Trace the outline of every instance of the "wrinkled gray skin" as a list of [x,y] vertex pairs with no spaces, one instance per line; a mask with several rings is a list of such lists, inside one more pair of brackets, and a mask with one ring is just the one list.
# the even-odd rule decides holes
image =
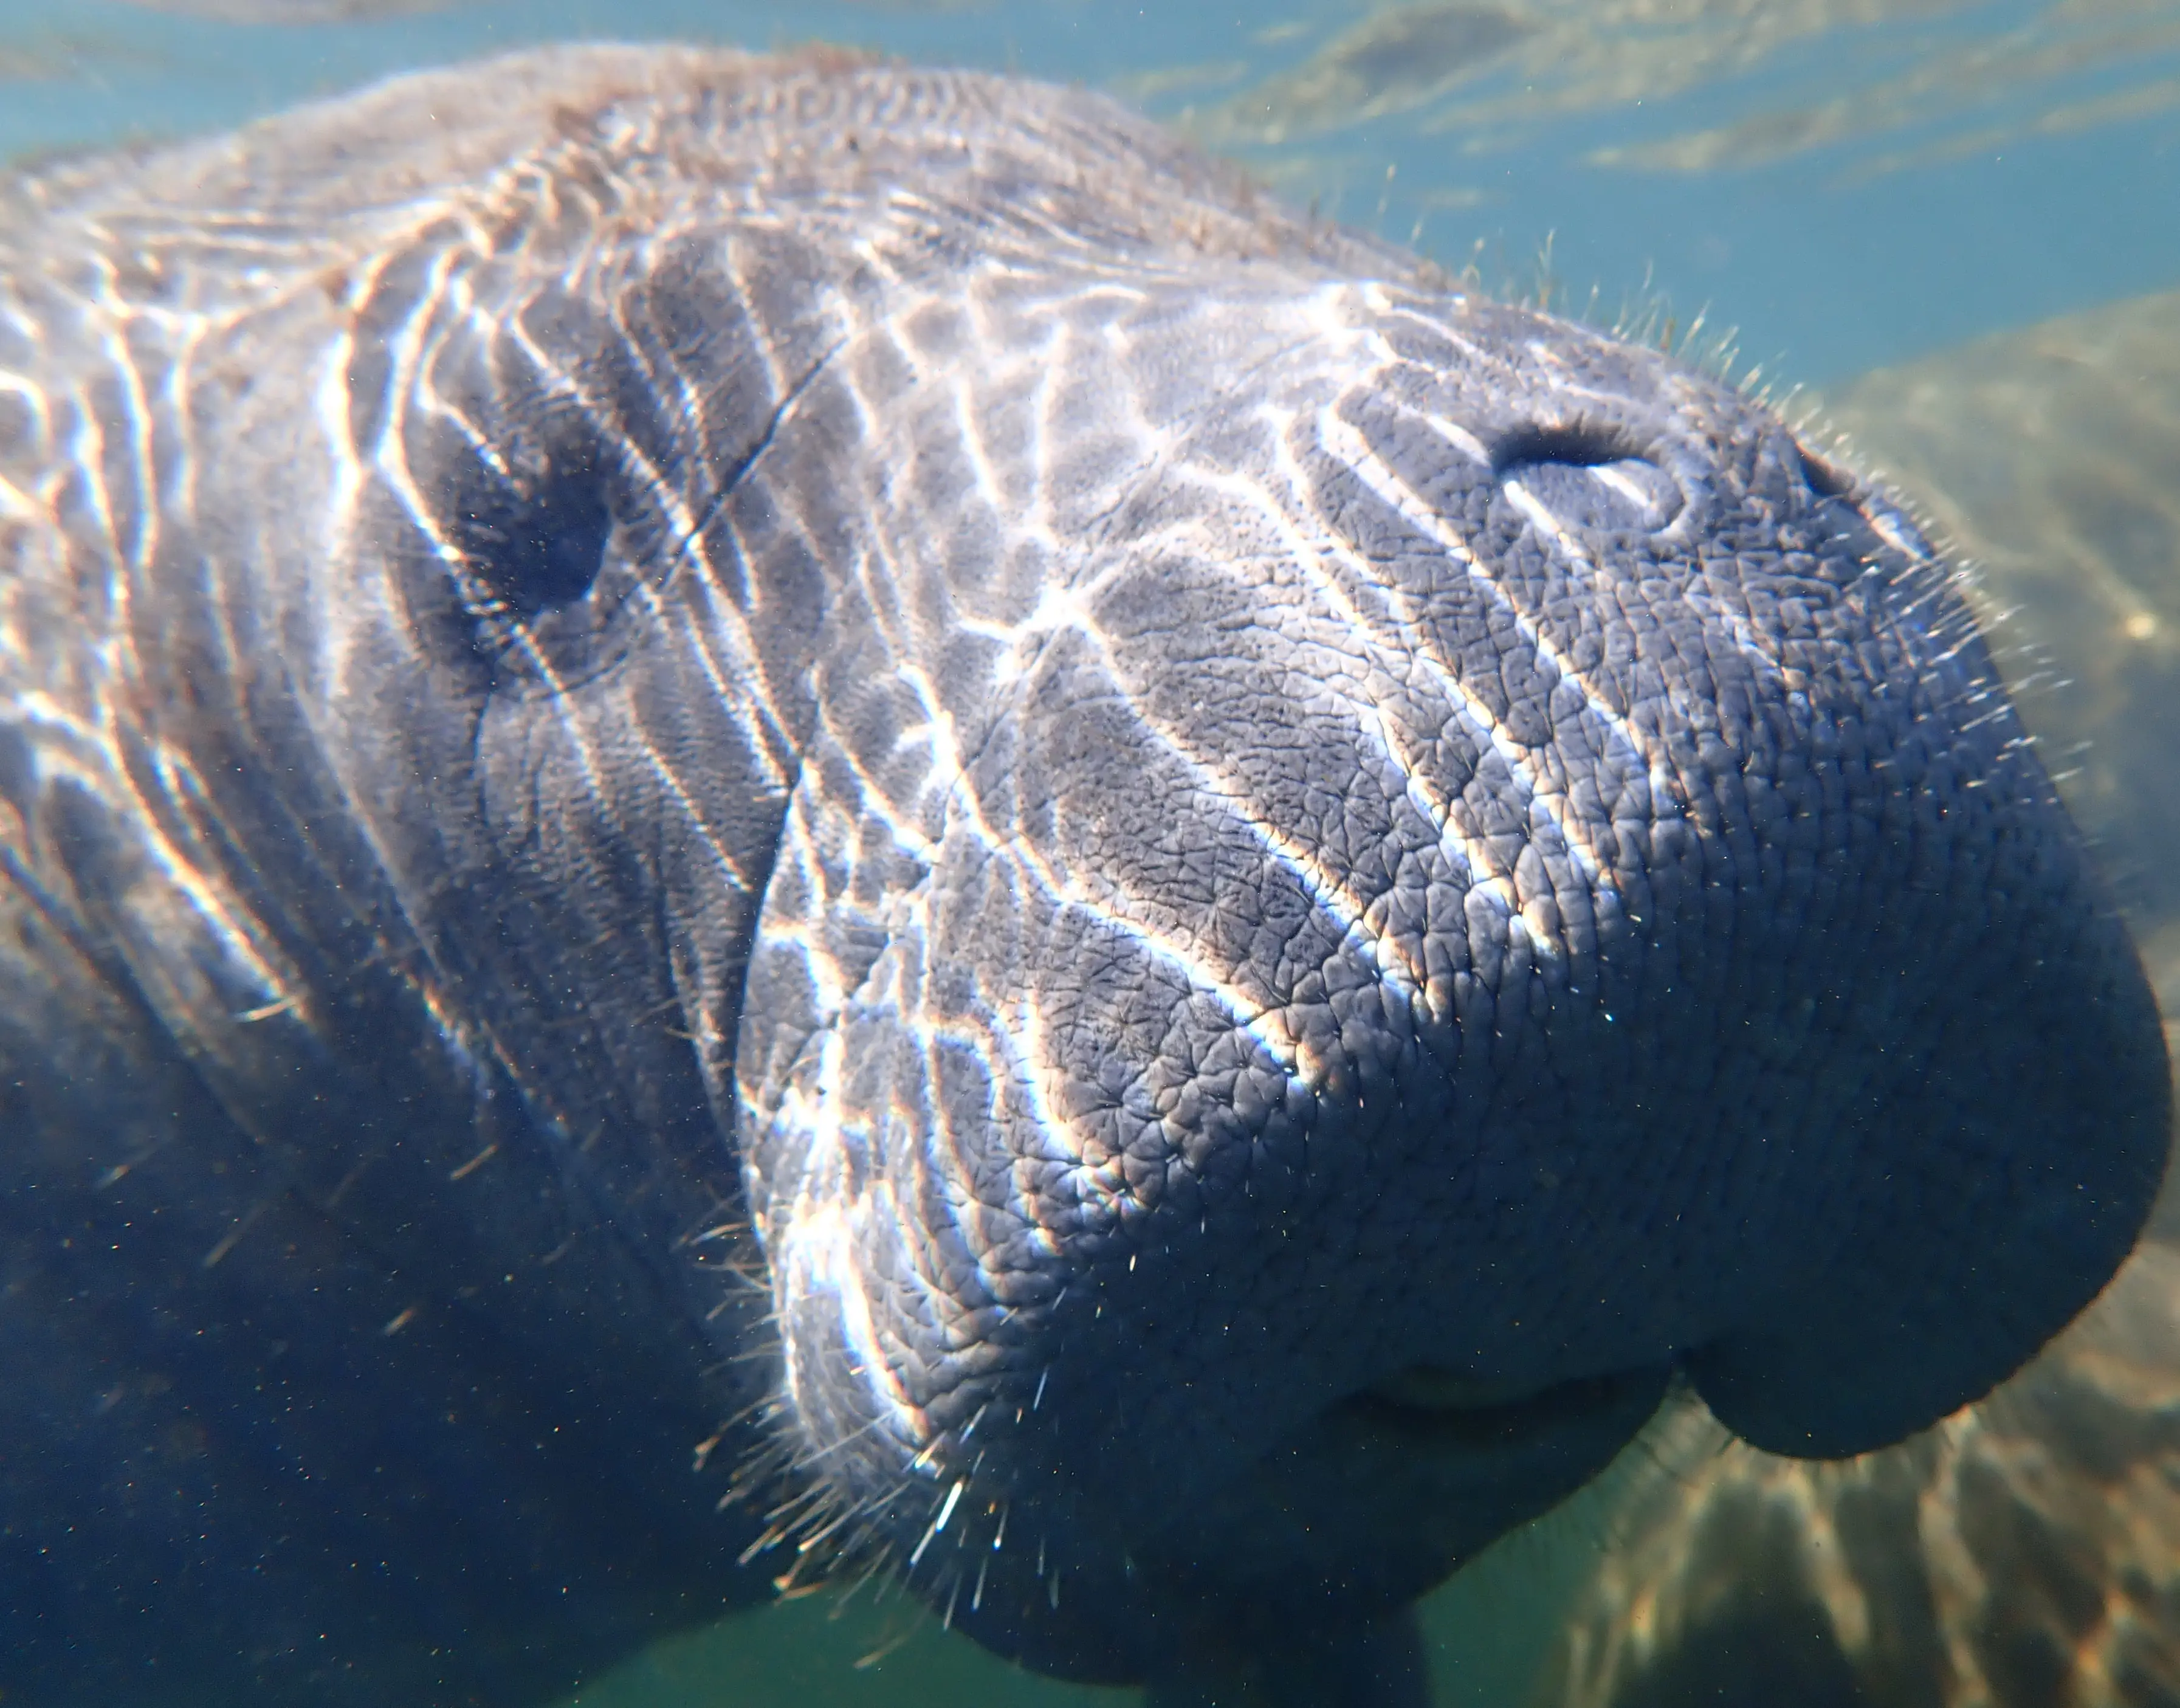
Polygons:
[[604,48],[528,57],[398,85],[195,150],[52,171],[8,193],[0,244],[0,1685],[15,1703],[522,1701],[784,1576],[875,1559],[993,1647],[1064,1674],[1156,1683],[1168,1700],[1421,1700],[1410,1599],[1611,1458],[1676,1382],[1761,1446],[1833,1456],[1896,1440],[1987,1391],[2096,1293],[2132,1242],[2165,1163],[2167,1068],[2145,984],[1948,579],[1907,521],[1727,387],[1594,333],[1450,290],[1409,257],[1297,222],[1102,99],[997,80]]

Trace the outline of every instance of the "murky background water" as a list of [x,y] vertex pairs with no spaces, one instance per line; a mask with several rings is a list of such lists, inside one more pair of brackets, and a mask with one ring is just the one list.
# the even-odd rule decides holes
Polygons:
[[[217,127],[401,69],[564,36],[679,36],[763,47],[820,38],[1103,85],[1250,163],[1287,196],[1581,312],[1639,314],[1650,336],[1711,348],[1731,328],[1736,362],[1894,477],[1982,572],[1983,598],[2030,718],[2139,926],[2168,1014],[2180,1014],[2180,0],[1439,0],[1377,7],[1359,0],[543,0],[435,6],[426,0],[0,0],[0,157],[159,138]],[[1448,1703],[1671,1701],[1628,1684],[1645,1654],[1771,1573],[1829,1621],[1836,1646],[1861,1667],[1887,1642],[1938,1656],[1935,1672],[1865,1672],[1877,1700],[2180,1700],[2179,1264],[2153,1251],[2095,1319],[1974,1424],[1836,1479],[1672,1442],[1553,1519],[1508,1540],[1429,1605],[1440,1699]],[[581,1694],[586,1708],[1126,1700],[1032,1680],[950,1638],[900,1600],[839,1607],[824,1594],[662,1645]],[[1838,1513],[1891,1501],[1927,1606],[1902,1611],[1821,1557]],[[1990,1683],[2027,1635],[2054,1656],[2025,1696]],[[1703,1552],[1687,1538],[1724,1512],[1771,1539]],[[1988,1490],[2019,1546],[1979,1542]]]

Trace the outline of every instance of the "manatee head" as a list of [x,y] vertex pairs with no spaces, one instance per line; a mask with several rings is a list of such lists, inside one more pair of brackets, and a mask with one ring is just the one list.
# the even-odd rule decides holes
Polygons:
[[[667,1270],[716,1251],[744,1213],[768,1321],[721,1352],[770,1371],[769,1454],[750,1474],[784,1559],[876,1558],[991,1645],[1050,1670],[1120,1681],[1185,1671],[1195,1657],[1367,1628],[1610,1461],[1677,1384],[1758,1447],[1844,1456],[1919,1431],[2002,1380],[2101,1288],[2135,1238],[2166,1155],[2167,1064],[2149,989],[1944,562],[1894,505],[1726,383],[1605,334],[1448,288],[1412,259],[1303,223],[1104,101],[1023,85],[817,61],[696,73],[556,105],[542,141],[267,314],[340,318],[304,365],[326,446],[295,453],[292,410],[223,431],[296,482],[292,527],[255,488],[231,520],[272,566],[225,618],[280,662],[284,741],[311,747],[430,956],[441,1004],[581,1145],[564,1161]],[[657,1241],[643,1219],[687,1159],[735,1157],[744,1198]]]
[[[1946,568],[1899,511],[1735,392],[1653,354],[1509,306],[1360,286],[1238,303],[1196,284],[1164,309],[1203,357],[1120,370],[1115,389],[1192,388],[1185,416],[1138,403],[1153,449],[1094,525],[1051,541],[1037,597],[1010,620],[944,636],[950,675],[977,682],[973,717],[929,718],[873,671],[857,704],[940,804],[914,835],[868,813],[867,766],[806,769],[763,907],[741,1035],[746,1164],[784,1347],[781,1402],[798,1463],[835,1492],[819,1511],[883,1546],[971,1627],[1048,1664],[1129,1677],[1173,1626],[1363,1620],[1404,1601],[1599,1469],[1682,1380],[1741,1437],[1792,1455],[1850,1455],[1923,1429],[1998,1382],[2099,1290],[2131,1242],[2163,1164],[2166,1067],[2149,994]],[[1197,322],[1294,322],[1280,357],[1241,370]]]
[[[782,1339],[781,1421],[796,1467],[826,1490],[809,1522],[887,1556],[957,1622],[1044,1667],[1125,1679],[1203,1648],[1369,1623],[1599,1470],[1679,1382],[1747,1441],[1789,1455],[1847,1456],[1920,1430],[1996,1385],[2098,1291],[2131,1244],[2164,1165],[2167,1069],[2147,988],[1943,561],[1879,491],[1803,449],[1770,412],[1660,355],[1473,296],[1211,273],[1135,284],[1124,314],[1067,340],[1012,333],[1095,404],[1015,440],[999,405],[1025,358],[1004,341],[974,350],[966,394],[897,430],[912,533],[971,584],[1031,556],[1037,583],[1001,616],[933,625],[913,681],[866,652],[839,714],[849,731],[806,757],[758,924],[738,1059],[748,1185]],[[1103,493],[1095,513],[1051,528],[1043,483]]]

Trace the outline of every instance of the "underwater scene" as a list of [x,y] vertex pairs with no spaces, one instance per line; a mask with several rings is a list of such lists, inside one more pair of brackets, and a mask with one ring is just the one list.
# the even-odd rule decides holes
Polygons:
[[[1422,255],[1452,282],[1619,333],[1769,401],[1818,457],[1874,477],[1952,558],[2020,714],[2134,937],[2173,1046],[2180,1010],[2180,0],[0,0],[0,160],[64,174],[77,155],[208,135],[398,73],[559,41],[671,41],[766,51],[840,43],[913,62],[1010,73],[1102,91],[1240,168],[1296,215]],[[2094,1708],[2180,1704],[2180,1216],[2166,1193],[2142,1243],[2093,1306],[1991,1397],[1900,1445],[1831,1463],[1772,1456],[1735,1439],[1698,1407],[1669,1411],[1588,1488],[1501,1537],[1420,1603],[1430,1701],[1452,1707]],[[779,1603],[686,1624],[559,1698],[559,1708],[1127,1703],[1137,1689],[1048,1678],[996,1657],[882,1574],[803,1583],[788,1570]]]

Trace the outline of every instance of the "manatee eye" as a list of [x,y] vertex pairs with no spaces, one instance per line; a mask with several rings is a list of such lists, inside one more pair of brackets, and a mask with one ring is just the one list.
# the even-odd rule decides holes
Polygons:
[[633,639],[630,619],[648,608],[631,596],[661,565],[662,519],[635,495],[619,450],[586,410],[572,402],[531,398],[526,414],[509,408],[497,411],[502,431],[491,437],[442,429],[435,457],[412,454],[412,463],[437,471],[425,488],[437,494],[432,517],[438,544],[419,560],[420,588],[435,587],[437,608],[455,644],[484,668],[491,691],[556,694],[578,686],[616,661]]
[[1626,433],[1614,427],[1579,422],[1569,425],[1529,427],[1509,434],[1495,449],[1493,467],[1501,489],[1525,511],[1542,510],[1561,529],[1603,532],[1656,531],[1678,514],[1683,499],[1677,482],[1647,456]]
[[509,491],[504,504],[473,511],[465,520],[463,541],[473,571],[508,615],[526,621],[545,610],[573,603],[585,597],[597,578],[611,521],[602,484],[585,471],[551,475],[528,490]]
[[537,438],[501,458],[476,455],[471,480],[458,482],[449,530],[474,584],[470,594],[472,613],[485,630],[528,622],[542,613],[585,598],[599,576],[614,526],[608,471],[602,466],[594,436],[565,410],[542,422]]

